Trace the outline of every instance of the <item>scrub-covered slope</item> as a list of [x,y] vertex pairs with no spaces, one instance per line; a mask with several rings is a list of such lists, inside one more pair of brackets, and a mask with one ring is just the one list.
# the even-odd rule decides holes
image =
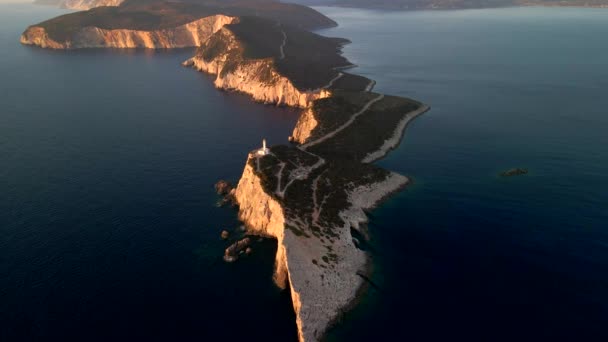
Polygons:
[[[284,4],[271,1],[232,2],[203,1],[199,3],[167,2],[126,2],[117,7],[99,7],[86,11],[67,14],[31,26],[22,34],[21,43],[61,49],[96,47],[128,47],[164,48],[192,46],[192,42],[202,42],[209,37],[204,35],[197,39],[179,40],[184,31],[197,31],[183,28],[187,26],[195,26],[201,19],[215,16],[236,17],[251,15],[290,25],[304,30],[308,30],[334,26],[335,22],[309,7],[292,4]],[[154,44],[158,40],[172,41],[177,40],[179,44]],[[152,36],[151,40],[134,38],[130,40],[128,36]]]

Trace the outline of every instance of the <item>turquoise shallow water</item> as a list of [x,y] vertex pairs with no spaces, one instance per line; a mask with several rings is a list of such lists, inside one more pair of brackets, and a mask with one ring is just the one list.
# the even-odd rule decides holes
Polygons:
[[[377,91],[417,98],[432,105],[432,110],[412,123],[401,146],[378,164],[411,176],[415,184],[370,214],[375,280],[381,290],[369,290],[360,303],[329,336],[331,340],[365,341],[372,340],[606,340],[605,322],[608,318],[608,144],[605,89],[608,84],[607,9],[538,8],[398,13],[322,8],[342,26],[322,33],[352,39],[344,54],[359,66],[355,71],[378,81]],[[0,323],[0,341],[242,340],[295,341],[295,323],[288,296],[275,288],[271,279],[275,242],[259,242],[252,257],[230,266],[220,261],[225,244],[219,240],[219,230],[238,227],[233,210],[216,208],[212,185],[218,178],[239,179],[247,151],[257,146],[264,135],[272,143],[285,141],[297,119],[297,113],[251,103],[247,97],[216,91],[207,76],[179,66],[193,51],[154,52],[136,51],[54,52],[20,46],[18,36],[27,25],[65,12],[51,8],[0,4]],[[531,174],[506,180],[496,174],[511,167],[528,167]]]
[[[360,67],[354,71],[378,81],[376,91],[412,97],[432,105],[432,110],[412,123],[401,146],[378,164],[413,177],[414,185],[373,212],[370,227],[375,248],[376,281],[383,291],[369,291],[360,307],[346,317],[345,323],[332,334],[333,340],[365,340],[390,336],[413,340],[465,339],[474,340],[606,340],[605,322],[608,318],[608,126],[606,90],[608,83],[608,48],[604,38],[608,32],[608,9],[524,8],[480,10],[395,13],[361,10],[320,8],[341,25],[322,34],[349,38],[354,42],[345,48],[345,54]],[[527,167],[531,174],[502,180],[497,174],[511,167]]]

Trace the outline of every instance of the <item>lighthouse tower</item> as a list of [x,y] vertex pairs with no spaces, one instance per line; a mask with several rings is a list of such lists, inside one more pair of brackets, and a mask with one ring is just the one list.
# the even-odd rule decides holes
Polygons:
[[262,142],[263,143],[262,148],[257,151],[257,155],[262,156],[264,156],[270,153],[270,151],[266,146],[266,141],[264,138]]

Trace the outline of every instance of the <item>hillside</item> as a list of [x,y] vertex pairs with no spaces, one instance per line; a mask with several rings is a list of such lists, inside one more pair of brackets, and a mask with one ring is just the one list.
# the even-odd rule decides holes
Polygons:
[[70,39],[76,32],[85,27],[94,27],[107,30],[120,29],[149,31],[173,28],[209,16],[219,14],[230,16],[238,16],[249,15],[272,19],[281,22],[287,23],[292,26],[308,30],[336,26],[335,22],[309,7],[293,4],[287,4],[270,1],[229,1],[225,2],[211,1],[201,1],[188,3],[166,2],[153,2],[146,0],[128,0],[121,5],[114,7],[99,7],[86,11],[71,13],[51,19],[35,25],[45,29],[50,38],[59,41]]
[[[244,53],[246,58],[253,59],[273,58],[278,72],[291,80],[297,88],[302,90],[319,88],[329,83],[339,73],[334,69],[347,67],[352,64],[341,55],[341,46],[349,41],[344,39],[328,38],[306,31],[287,26],[279,26],[270,21],[252,17],[242,17],[239,23],[227,26],[229,30],[233,32],[238,40],[244,44],[245,49]],[[284,38],[285,42],[283,48],[279,49]]]

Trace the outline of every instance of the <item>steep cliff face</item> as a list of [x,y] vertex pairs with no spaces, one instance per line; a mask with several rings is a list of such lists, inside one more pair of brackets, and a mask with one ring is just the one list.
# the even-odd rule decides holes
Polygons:
[[60,43],[49,37],[48,33],[44,28],[35,26],[30,26],[21,36],[20,41],[22,44],[29,45],[33,45],[38,46],[43,48],[60,49],[66,49],[65,44]]
[[285,217],[282,206],[264,191],[259,178],[256,175],[248,160],[242,176],[236,189],[235,196],[240,205],[239,218],[248,226],[251,231],[263,236],[272,237],[276,238],[279,242],[275,265],[275,282],[282,288],[286,287],[288,278],[286,252],[283,244],[285,229]]
[[308,108],[303,112],[299,118],[295,128],[292,135],[293,141],[303,145],[311,136],[313,130],[317,127],[318,123],[314,116],[313,108]]
[[231,31],[223,27],[210,39],[200,47],[199,51],[195,56],[184,63],[185,66],[190,66],[200,71],[216,75],[215,86],[221,89],[238,91],[251,95],[256,101],[273,104],[305,108],[318,99],[328,97],[332,94],[327,89],[301,90],[296,87],[291,80],[279,73],[275,67],[273,58],[253,59],[246,58],[244,54],[244,48]]
[[[384,180],[365,186],[358,187],[349,193],[349,207],[344,209],[340,214],[345,223],[332,238],[330,250],[318,236],[296,233],[289,227],[298,225],[299,217],[291,217],[275,194],[270,194],[255,167],[259,157],[250,155],[235,194],[240,208],[239,217],[247,226],[251,233],[274,237],[279,241],[275,264],[275,281],[280,287],[290,286],[292,300],[297,319],[299,341],[320,341],[328,327],[350,304],[363,284],[363,280],[357,273],[365,270],[367,257],[364,252],[356,248],[350,232],[350,228],[359,229],[360,224],[366,222],[367,218],[363,210],[374,207],[382,198],[399,189],[407,183],[407,178],[396,174],[391,174]],[[328,255],[331,260],[327,262]]]
[[44,48],[61,49],[96,48],[149,48],[153,49],[164,48],[179,48],[200,46],[216,32],[225,25],[235,22],[238,18],[222,15],[213,15],[174,28],[152,31],[117,29],[104,29],[90,26],[82,28],[68,39],[60,41],[53,39],[44,27],[36,26],[31,26],[21,35],[21,44],[34,45]]

